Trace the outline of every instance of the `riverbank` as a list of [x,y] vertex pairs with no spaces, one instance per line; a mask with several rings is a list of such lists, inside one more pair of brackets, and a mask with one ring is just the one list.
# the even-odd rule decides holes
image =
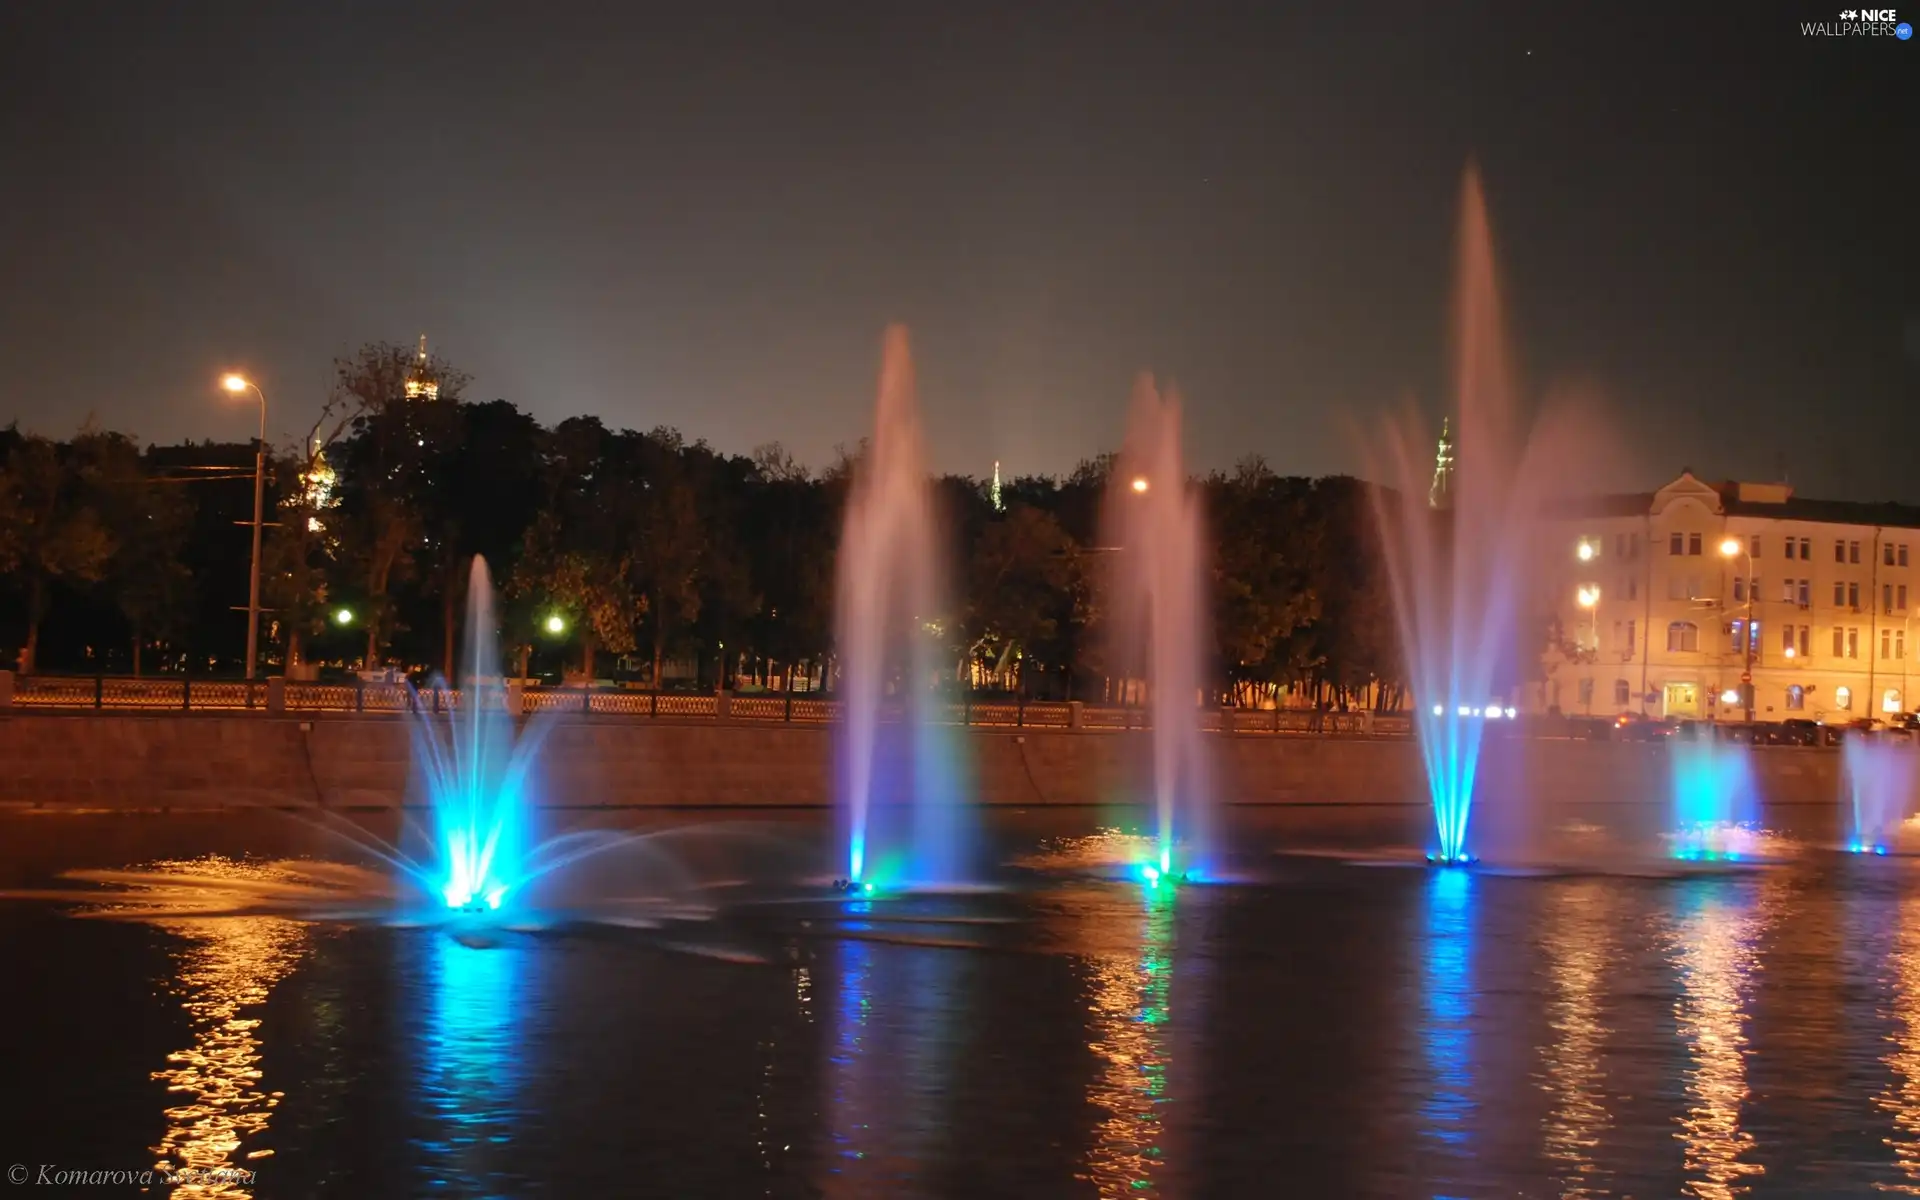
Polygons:
[[[410,757],[408,722],[395,716],[272,716],[264,714],[42,714],[14,711],[0,719],[0,806],[159,810],[249,807],[393,808],[406,803]],[[535,795],[542,806],[624,808],[825,808],[832,804],[832,726],[559,717],[551,723]],[[1419,745],[1409,739],[1216,734],[1204,739],[1215,755],[1216,791],[1224,802],[1243,805],[1425,805]],[[986,806],[1098,805],[1141,801],[1149,740],[1140,732],[954,728],[955,761],[972,775],[965,792]],[[1490,738],[1483,753],[1482,795],[1525,795],[1532,804],[1573,806],[1661,802],[1671,792],[1672,744]],[[1747,747],[1760,799],[1768,805],[1839,805],[1840,756],[1834,749]]]

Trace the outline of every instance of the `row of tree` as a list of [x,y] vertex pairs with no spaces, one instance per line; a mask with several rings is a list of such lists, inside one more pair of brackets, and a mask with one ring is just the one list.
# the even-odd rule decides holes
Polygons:
[[[263,558],[264,651],[271,669],[387,665],[454,676],[471,561],[480,554],[491,564],[509,665],[525,671],[692,686],[832,687],[834,558],[856,449],[813,472],[774,445],[733,456],[664,428],[641,434],[578,416],[547,429],[509,402],[466,400],[467,378],[449,363],[380,343],[340,362],[331,395],[306,438],[268,457],[269,521]],[[242,656],[253,448],[208,444],[141,448],[126,435],[88,428],[63,443],[0,429],[0,646],[18,646],[21,670],[234,672]],[[1252,460],[1200,481],[1209,520],[1217,692],[1245,703],[1286,691],[1339,702],[1396,703],[1402,670],[1366,485],[1348,477],[1284,478]],[[1097,524],[1113,458],[1090,459],[1066,477],[1016,477],[999,490],[959,475],[934,481],[954,571],[951,610],[926,622],[951,653],[952,681],[1052,697],[1112,698],[1101,602],[1109,556]]]

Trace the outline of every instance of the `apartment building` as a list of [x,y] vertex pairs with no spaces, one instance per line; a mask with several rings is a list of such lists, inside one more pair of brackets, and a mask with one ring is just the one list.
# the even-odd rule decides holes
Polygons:
[[1601,497],[1556,513],[1543,532],[1540,609],[1551,614],[1536,706],[1569,714],[1633,713],[1724,721],[1805,717],[1832,722],[1914,710],[1920,651],[1913,624],[1920,588],[1920,507],[1803,499],[1784,484],[1708,483],[1685,473],[1652,494]]

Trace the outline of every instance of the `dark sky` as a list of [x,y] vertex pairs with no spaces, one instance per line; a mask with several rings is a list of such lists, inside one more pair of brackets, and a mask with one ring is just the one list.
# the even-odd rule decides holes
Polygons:
[[369,340],[417,335],[476,376],[471,396],[510,398],[548,422],[586,411],[638,429],[665,423],[739,452],[773,439],[817,464],[867,423],[882,323],[911,324],[938,466],[965,473],[1059,471],[1118,440],[1131,373],[1150,365],[1187,391],[1194,465],[1206,469],[1258,451],[1284,472],[1355,469],[1354,429],[1416,394],[1438,411],[1457,177],[1470,155],[1482,163],[1513,326],[1531,385],[1578,378],[1602,387],[1641,485],[1690,465],[1710,476],[1774,477],[1781,455],[1803,493],[1920,500],[1920,250],[1920,40],[1804,38],[1799,22],[1837,18],[1831,0],[1801,5],[1335,5],[941,4],[100,4],[14,0],[0,7],[0,420],[62,436],[88,414],[152,440],[249,437],[253,419],[213,389],[222,368],[240,364],[269,389],[275,435],[303,429],[337,355]]

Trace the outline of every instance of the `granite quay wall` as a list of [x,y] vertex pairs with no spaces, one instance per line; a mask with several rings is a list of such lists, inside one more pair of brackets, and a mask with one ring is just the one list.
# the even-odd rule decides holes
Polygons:
[[[398,716],[76,712],[44,713],[14,709],[0,716],[0,806],[150,810],[257,806],[392,807],[407,802],[410,763],[408,719]],[[536,794],[541,805],[576,807],[826,807],[831,804],[832,727],[728,720],[654,721],[562,715],[551,720]],[[1206,734],[1214,755],[1217,793],[1229,804],[1402,806],[1425,804],[1419,745],[1404,737],[1292,736]],[[1143,801],[1148,738],[1138,732],[954,727],[955,759],[971,776],[968,793],[990,806],[1096,805]],[[1483,796],[1510,795],[1549,805],[1664,804],[1670,790],[1673,744],[1508,737],[1488,738],[1482,764]],[[1760,746],[1750,750],[1759,791],[1766,805],[1839,805],[1840,754],[1834,749]],[[891,763],[878,772],[900,795],[911,783],[903,764]]]

